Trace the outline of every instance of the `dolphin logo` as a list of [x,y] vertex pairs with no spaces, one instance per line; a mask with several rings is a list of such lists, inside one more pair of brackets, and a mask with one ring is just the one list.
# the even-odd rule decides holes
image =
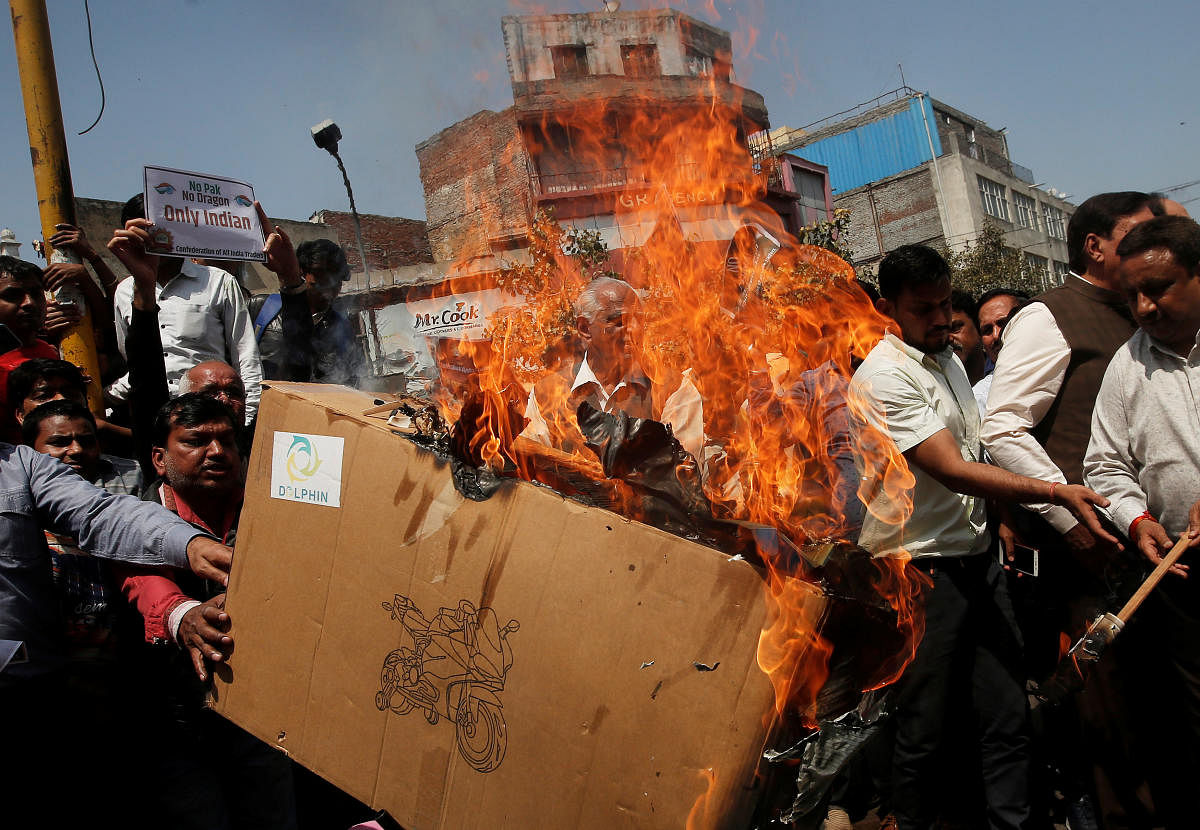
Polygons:
[[311,479],[319,469],[322,463],[315,448],[310,439],[304,436],[295,435],[287,452],[286,469],[290,480],[294,483]]

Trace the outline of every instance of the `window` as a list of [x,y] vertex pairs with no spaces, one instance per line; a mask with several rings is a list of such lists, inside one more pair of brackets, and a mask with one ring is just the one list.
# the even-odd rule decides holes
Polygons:
[[1026,252],[1025,257],[1028,264],[1032,269],[1036,271],[1038,276],[1044,281],[1048,280],[1050,275],[1049,270],[1049,259],[1032,253]]
[[1009,210],[1006,198],[1006,191],[1004,186],[978,175],[977,178],[984,212],[988,215],[1009,222]]
[[1015,218],[1015,223],[1019,226],[1038,230],[1037,205],[1033,199],[1014,191],[1012,195]]
[[805,224],[809,225],[827,219],[825,199],[825,179],[820,175],[796,165],[792,165],[792,176],[794,189],[799,195],[799,201],[802,206]]
[[624,73],[627,77],[646,78],[660,76],[660,72],[656,45],[652,44],[621,45],[621,54]]
[[1065,263],[1055,260],[1052,262],[1054,275],[1057,282],[1061,284],[1070,270],[1069,265]]
[[1048,204],[1043,203],[1042,205],[1045,228],[1048,235],[1053,238],[1062,240],[1066,240],[1065,219],[1064,213],[1059,209]]
[[685,57],[686,65],[688,74],[695,77],[712,77],[722,81],[729,81],[731,77],[731,66],[730,62],[719,57],[713,57],[703,53],[692,47],[687,47]]
[[555,77],[561,79],[586,77],[589,73],[587,59],[587,47],[583,45],[566,45],[551,47]]

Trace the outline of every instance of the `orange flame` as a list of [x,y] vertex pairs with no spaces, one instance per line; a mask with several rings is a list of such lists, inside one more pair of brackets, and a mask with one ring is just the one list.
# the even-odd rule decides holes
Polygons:
[[705,782],[705,790],[694,803],[686,819],[685,830],[704,830],[716,826],[721,816],[713,813],[710,804],[715,788],[717,777],[714,769],[709,768],[697,771]]
[[[821,633],[829,601],[818,587],[804,580],[795,550],[819,561],[836,543],[856,541],[855,505],[873,500],[861,471],[871,468],[893,511],[885,520],[903,524],[911,510],[912,474],[890,438],[870,426],[845,392],[854,367],[879,341],[887,324],[855,282],[853,267],[825,249],[798,244],[767,200],[774,158],[749,149],[747,136],[765,127],[752,94],[712,72],[705,78],[674,79],[637,98],[638,85],[618,76],[597,79],[586,101],[547,96],[541,108],[516,107],[537,203],[607,218],[617,250],[606,259],[594,236],[571,229],[572,217],[529,222],[530,261],[503,269],[496,281],[525,302],[490,321],[490,345],[461,344],[482,370],[476,404],[458,422],[473,459],[551,485],[561,480],[521,446],[522,413],[532,388],[559,460],[574,475],[602,479],[597,459],[585,446],[569,399],[572,371],[582,354],[575,331],[574,301],[591,277],[614,270],[641,294],[641,329],[631,346],[636,363],[656,387],[669,391],[688,381],[703,401],[702,484],[715,516],[773,528],[791,543],[784,552],[763,550],[768,616],[759,640],[758,662],[775,687],[775,713],[794,712],[812,724],[834,646]],[[924,627],[918,599],[921,586],[901,558],[873,559],[868,580],[877,600],[893,609],[903,647],[872,674],[872,688],[892,683],[908,664]],[[707,794],[692,807],[688,828],[709,824]],[[613,497],[630,512],[637,506],[616,484]],[[711,793],[716,774],[706,772]]]

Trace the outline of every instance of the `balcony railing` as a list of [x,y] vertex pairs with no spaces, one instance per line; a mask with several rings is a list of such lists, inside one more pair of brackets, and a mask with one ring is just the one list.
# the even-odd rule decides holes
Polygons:
[[[714,177],[706,176],[699,163],[684,163],[660,172],[637,168],[622,167],[603,170],[583,170],[555,173],[538,173],[535,169],[530,169],[530,182],[534,192],[541,196],[552,196],[589,193],[628,188],[644,188],[659,184],[705,184],[717,181]],[[761,174],[757,170],[746,170],[745,181]],[[735,182],[737,177],[719,177],[721,182]]]
[[949,133],[950,143],[949,152],[957,153],[981,161],[991,168],[1031,185],[1035,184],[1032,170],[1026,167],[1013,162],[1002,154],[987,150],[982,144],[967,141],[960,135],[956,133]]

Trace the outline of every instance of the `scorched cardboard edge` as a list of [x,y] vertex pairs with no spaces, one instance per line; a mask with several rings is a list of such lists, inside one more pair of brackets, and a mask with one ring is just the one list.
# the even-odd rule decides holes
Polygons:
[[362,412],[373,404],[371,396],[341,387],[277,383],[263,393],[228,598],[237,647],[213,687],[215,709],[373,807],[387,809],[405,828],[680,828],[702,796],[709,826],[744,827],[757,797],[753,774],[766,738],[772,691],[754,656],[766,611],[760,575],[744,562],[528,483],[512,482],[482,504],[463,499],[455,490],[446,464]]

